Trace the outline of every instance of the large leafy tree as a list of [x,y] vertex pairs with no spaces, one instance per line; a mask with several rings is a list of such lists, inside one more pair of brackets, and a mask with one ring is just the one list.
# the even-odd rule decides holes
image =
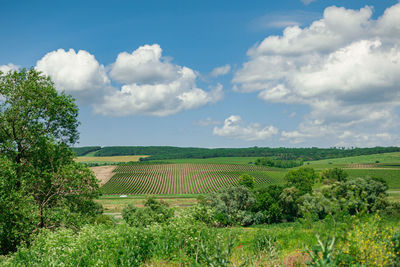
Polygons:
[[[0,223],[1,253],[14,250],[18,243],[41,228],[52,228],[62,225],[70,227],[78,227],[84,220],[99,211],[92,199],[98,195],[98,183],[91,171],[73,161],[73,154],[68,147],[76,142],[79,136],[77,128],[79,124],[77,119],[78,110],[73,98],[62,93],[57,92],[51,79],[33,69],[24,69],[4,74],[0,72],[0,154],[3,165],[7,167],[4,171],[0,172],[0,210],[12,207],[23,207],[23,203],[29,202],[35,205],[28,212],[23,209],[11,209],[7,216],[0,216]],[[2,242],[11,236],[16,240],[12,243]],[[18,234],[21,228],[26,229],[30,233]]]

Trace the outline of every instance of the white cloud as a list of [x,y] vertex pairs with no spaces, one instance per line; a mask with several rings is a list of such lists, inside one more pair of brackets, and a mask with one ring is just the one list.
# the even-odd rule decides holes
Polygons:
[[299,10],[294,10],[292,11],[285,11],[284,13],[280,12],[270,12],[263,16],[253,19],[248,25],[250,30],[257,31],[264,31],[273,28],[277,29],[281,28],[281,29],[285,28],[289,26],[298,26],[308,24],[316,19],[321,17],[321,13]]
[[[217,85],[215,89],[206,92],[196,86],[197,73],[188,67],[175,65],[162,57],[162,49],[158,44],[141,46],[131,53],[123,52],[118,55],[115,62],[106,68],[100,64],[92,54],[83,50],[76,52],[72,49],[67,51],[60,49],[48,53],[37,62],[36,69],[51,77],[57,89],[72,95],[81,103],[92,105],[96,113],[114,116],[125,116],[137,114],[164,116],[176,113],[185,110],[197,108],[210,103],[215,103],[223,98],[222,85]],[[122,84],[120,89],[112,85],[113,80]]]
[[94,98],[101,98],[109,88],[110,81],[106,73],[104,66],[99,64],[93,55],[86,51],[80,49],[77,53],[73,48],[67,51],[63,49],[59,49],[48,53],[37,62],[36,69],[51,77],[59,91],[63,91],[77,98],[78,102],[92,102]]
[[172,64],[162,58],[162,48],[157,44],[152,45],[145,45],[140,47],[131,53],[124,52],[119,54],[114,64],[112,64],[110,75],[113,79],[122,83],[131,84],[135,83],[140,84],[145,84],[168,83],[173,81],[179,78],[181,67]]
[[273,126],[266,126],[264,127],[257,123],[253,123],[245,126],[240,116],[233,115],[225,119],[223,127],[214,127],[213,134],[215,135],[248,141],[253,141],[269,139],[273,136],[278,134],[278,129]]
[[4,73],[4,74],[9,72],[10,71],[14,71],[19,69],[19,67],[11,63],[10,63],[6,65],[0,65],[0,71]]
[[213,77],[216,77],[228,74],[230,72],[231,68],[232,67],[228,64],[223,66],[215,68],[214,68],[210,75]]
[[124,116],[134,114],[142,114],[160,116],[164,116],[174,114],[183,110],[198,108],[209,103],[214,103],[218,101],[222,98],[222,86],[210,92],[203,91],[195,86],[196,75],[193,70],[184,67],[179,69],[178,73],[179,77],[175,80],[168,83],[152,84],[142,84],[144,85],[134,84],[124,85],[121,90],[116,91],[112,94],[105,97],[104,102],[95,106],[95,112],[106,115],[119,116]]
[[127,84],[122,86],[121,90],[116,90],[112,93],[105,96],[103,102],[95,105],[94,108],[95,112],[105,115],[118,116],[125,116],[135,114],[141,114],[159,116],[165,116],[177,113],[183,110],[194,109],[221,100],[223,96],[222,85],[218,85],[214,90],[209,91],[205,91],[197,87],[196,82],[197,76],[196,72],[189,68],[176,65],[166,62],[162,58],[162,51],[159,45],[148,45],[140,47],[131,54],[125,53],[119,54],[116,61],[112,66],[110,74],[114,79]]
[[[309,27],[303,28],[296,26],[286,28],[281,36],[269,36],[248,51],[250,59],[234,74],[233,83],[237,91],[246,92],[259,91],[258,97],[268,102],[305,104],[311,107],[311,112],[299,126],[297,130],[282,132],[281,139],[299,143],[324,138],[333,142],[357,142],[357,138],[364,141],[363,145],[388,144],[395,139],[396,133],[390,138],[379,139],[383,131],[388,134],[395,132],[399,125],[396,121],[397,117],[395,110],[400,104],[400,3],[384,11],[384,15],[376,20],[372,19],[372,8],[367,6],[359,10],[352,10],[335,7],[330,7],[325,10],[323,18],[312,23]],[[352,138],[337,138],[347,131],[353,131]]]

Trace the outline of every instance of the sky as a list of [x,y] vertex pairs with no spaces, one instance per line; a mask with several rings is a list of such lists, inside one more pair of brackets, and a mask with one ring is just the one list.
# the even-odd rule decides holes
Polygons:
[[188,147],[349,147],[400,146],[400,2],[387,0],[365,1],[296,0],[288,1],[224,1],[151,0],[145,1],[0,1],[0,70],[4,73],[22,68],[34,68],[51,77],[57,89],[74,97],[79,107],[80,139],[76,146],[97,146],[130,145],[141,146],[162,145]]

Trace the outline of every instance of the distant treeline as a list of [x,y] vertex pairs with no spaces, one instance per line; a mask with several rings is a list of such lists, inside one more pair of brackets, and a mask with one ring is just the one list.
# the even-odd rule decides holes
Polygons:
[[[79,157],[95,150],[94,156],[112,156],[135,155],[151,155],[146,158],[141,158],[141,161],[146,161],[170,159],[195,158],[231,157],[271,157],[283,160],[301,160],[305,161],[355,156],[394,152],[400,151],[400,147],[384,147],[362,148],[318,148],[314,147],[310,148],[270,148],[266,147],[234,148],[215,148],[213,149],[203,148],[181,147],[161,146],[113,146],[109,147],[90,147],[72,148]],[[82,153],[86,149],[87,153]]]
[[83,156],[91,152],[96,151],[101,149],[101,146],[89,146],[85,147],[81,147],[73,148],[72,149],[77,156]]
[[301,166],[303,165],[303,160],[300,159],[296,160],[289,160],[279,159],[266,157],[264,158],[260,158],[255,161],[255,164],[264,166],[280,168],[291,168]]

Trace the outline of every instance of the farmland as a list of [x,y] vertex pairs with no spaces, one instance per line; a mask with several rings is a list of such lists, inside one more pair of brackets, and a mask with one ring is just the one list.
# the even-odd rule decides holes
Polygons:
[[114,175],[101,189],[104,194],[194,194],[214,192],[221,188],[236,184],[239,178],[243,173],[247,173],[255,177],[256,185],[278,184],[283,181],[268,174],[272,169],[263,167],[248,165],[210,164],[193,164],[185,163],[183,164],[141,164],[122,166],[118,166],[114,171]]

